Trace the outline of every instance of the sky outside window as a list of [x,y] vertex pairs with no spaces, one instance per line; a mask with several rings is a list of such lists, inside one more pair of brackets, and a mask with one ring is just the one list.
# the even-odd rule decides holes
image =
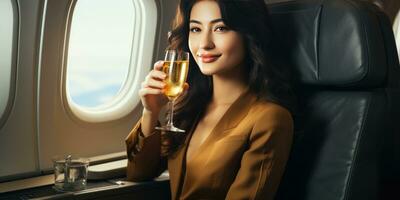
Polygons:
[[118,93],[126,78],[130,62],[133,35],[134,17],[134,9],[132,0],[120,0],[116,1],[106,0],[78,0],[73,14],[69,41],[67,71],[67,93],[77,105],[88,107],[95,107],[105,103],[113,99]]

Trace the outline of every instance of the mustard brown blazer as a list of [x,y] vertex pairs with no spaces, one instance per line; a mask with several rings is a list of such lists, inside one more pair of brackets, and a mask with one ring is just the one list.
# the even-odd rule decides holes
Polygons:
[[259,100],[249,92],[245,92],[229,108],[203,143],[194,153],[190,160],[186,161],[186,152],[194,126],[188,133],[185,143],[172,155],[167,158],[161,158],[160,153],[161,137],[159,131],[147,137],[139,139],[140,123],[136,125],[126,139],[128,158],[127,179],[133,181],[140,181],[155,178],[168,167],[170,178],[170,188],[173,199],[259,199],[268,200],[273,199],[279,185],[290,151],[293,135],[293,122],[291,114],[284,108],[276,104],[263,100]]

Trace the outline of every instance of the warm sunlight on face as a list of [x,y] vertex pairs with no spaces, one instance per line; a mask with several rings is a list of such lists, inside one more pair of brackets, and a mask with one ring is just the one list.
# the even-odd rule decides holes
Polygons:
[[229,29],[223,22],[221,18],[220,9],[216,1],[198,1],[192,8],[190,17],[189,48],[199,67],[202,73],[206,75],[222,74],[227,73],[234,69],[239,69],[239,68],[243,62],[245,54],[244,51],[244,46],[242,37],[239,33]]

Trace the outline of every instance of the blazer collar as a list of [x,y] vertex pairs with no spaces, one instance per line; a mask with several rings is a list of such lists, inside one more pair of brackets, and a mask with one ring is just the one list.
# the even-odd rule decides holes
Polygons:
[[249,91],[251,90],[247,90],[237,98],[224,114],[217,124],[216,125],[210,135],[214,135],[219,133],[222,131],[236,127],[239,123],[248,113],[251,107],[256,100],[257,98],[254,94]]

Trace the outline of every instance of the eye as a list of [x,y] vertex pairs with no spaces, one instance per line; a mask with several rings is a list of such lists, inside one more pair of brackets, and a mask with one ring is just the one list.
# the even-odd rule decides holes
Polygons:
[[192,27],[194,28],[190,28],[190,32],[197,33],[195,32],[200,32],[201,31],[200,28],[196,27]]
[[223,26],[219,26],[215,28],[215,31],[220,32],[225,32],[229,30],[227,27]]

